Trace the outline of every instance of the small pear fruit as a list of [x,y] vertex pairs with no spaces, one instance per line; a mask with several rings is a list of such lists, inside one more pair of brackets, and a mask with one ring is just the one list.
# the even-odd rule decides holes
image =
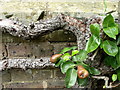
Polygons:
[[78,77],[81,79],[83,79],[89,76],[89,75],[88,71],[82,66],[80,65],[78,66],[77,67],[78,71],[77,72]]
[[53,55],[50,59],[50,62],[54,63],[58,61],[56,60],[62,56],[62,54],[57,54]]

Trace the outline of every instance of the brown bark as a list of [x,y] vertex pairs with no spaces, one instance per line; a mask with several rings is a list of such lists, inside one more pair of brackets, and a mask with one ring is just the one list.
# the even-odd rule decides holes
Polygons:
[[[101,24],[102,18],[98,17],[84,18],[83,18],[79,20],[72,17],[67,16],[63,14],[61,14],[53,18],[45,20],[40,20],[36,22],[32,23],[27,26],[18,21],[10,20],[11,19],[0,20],[0,29],[2,32],[6,32],[14,36],[16,36],[22,38],[29,39],[34,38],[39,35],[43,35],[48,33],[46,32],[51,32],[57,30],[59,30],[61,28],[64,30],[68,30],[72,32],[76,35],[78,45],[78,49],[84,49],[86,42],[88,39],[90,35],[89,25],[95,23]],[[1,70],[5,69],[2,67],[8,68],[8,67],[4,66],[7,65],[2,62],[7,62],[5,61],[4,61],[0,62],[1,63],[3,64],[2,65]],[[26,67],[30,68],[29,63],[29,61],[24,61],[27,63],[28,63]],[[11,67],[11,68],[14,67],[14,68],[16,67],[15,64],[13,64],[14,66],[9,66],[9,68]],[[15,60],[12,61],[12,58],[10,61],[12,62],[15,61]],[[30,67],[33,68],[37,68],[35,67]],[[19,67],[17,66],[17,68],[21,68]],[[8,62],[8,59],[7,61]],[[98,63],[98,60],[97,61]]]
[[30,38],[34,38],[34,37],[42,34],[48,31],[53,31],[59,28],[64,26],[64,22],[63,24],[61,20],[62,17],[60,15],[56,17],[51,19],[45,20],[40,20],[34,23],[32,23],[27,26],[18,21],[11,20],[9,19],[1,20],[0,23],[0,28],[2,31],[10,33],[11,35],[20,37],[30,39]]
[[51,63],[50,63],[49,59],[51,58],[49,57],[42,57],[38,59],[7,59],[0,61],[0,71],[7,69],[16,68],[21,68],[25,70],[25,69],[30,68],[39,68],[52,67],[55,65]]

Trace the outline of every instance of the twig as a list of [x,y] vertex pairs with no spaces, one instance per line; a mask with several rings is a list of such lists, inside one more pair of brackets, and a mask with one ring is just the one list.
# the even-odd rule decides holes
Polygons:
[[103,79],[105,82],[105,88],[112,88],[116,87],[120,85],[120,83],[115,84],[117,85],[113,85],[112,86],[113,82],[110,83],[110,85],[108,85],[109,77],[103,76],[92,76],[92,78],[99,79]]
[[112,82],[111,81],[110,85],[112,88],[116,87],[120,85],[120,83],[118,83],[114,85],[111,85],[114,83]]
[[99,79],[103,79],[105,82],[105,88],[110,88],[112,87],[108,85],[109,77],[103,76],[92,76],[92,78]]
[[98,48],[94,53],[92,57],[89,58],[93,61],[99,50]]

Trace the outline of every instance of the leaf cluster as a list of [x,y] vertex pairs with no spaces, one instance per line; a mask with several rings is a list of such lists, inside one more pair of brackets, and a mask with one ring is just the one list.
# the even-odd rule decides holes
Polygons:
[[[99,75],[100,73],[100,71],[99,70],[94,68],[95,67],[91,67],[84,63],[84,62],[88,56],[88,52],[85,50],[77,50],[77,47],[75,46],[71,47],[67,47],[62,50],[61,50],[60,54],[62,54],[62,55],[59,59],[55,64],[56,67],[60,67],[62,73],[65,74],[66,74],[65,79],[66,87],[69,88],[73,86],[77,81],[79,85],[83,86],[87,85],[87,84],[89,80],[88,80],[90,76],[95,75]],[[82,65],[89,73],[90,74],[88,78],[87,76],[87,78],[83,79],[78,78],[77,73],[77,66],[80,66],[78,65]]]
[[[77,81],[80,86],[88,85],[87,84],[89,81],[89,77],[91,77],[93,75],[99,75],[102,73],[99,70],[84,63],[84,62],[87,58],[89,53],[90,53],[94,51],[99,48],[99,49],[103,49],[103,50],[106,54],[105,61],[104,59],[105,64],[114,68],[115,71],[116,69],[116,74],[113,74],[112,76],[112,80],[115,81],[116,81],[118,77],[118,80],[120,80],[120,32],[119,25],[116,23],[115,22],[113,16],[110,14],[104,18],[102,25],[103,28],[102,29],[105,36],[103,37],[109,37],[109,39],[103,38],[100,37],[100,31],[101,33],[100,25],[98,24],[91,24],[90,26],[91,36],[87,42],[86,45],[85,50],[77,50],[77,47],[75,46],[71,47],[67,47],[62,50],[61,50],[60,54],[62,54],[62,55],[59,59],[55,64],[56,67],[60,67],[62,73],[65,74],[66,74],[65,79],[66,87],[69,88],[73,86]],[[77,68],[75,68],[79,65],[81,65],[89,72],[90,76],[84,79],[82,79],[78,78],[77,73]]]

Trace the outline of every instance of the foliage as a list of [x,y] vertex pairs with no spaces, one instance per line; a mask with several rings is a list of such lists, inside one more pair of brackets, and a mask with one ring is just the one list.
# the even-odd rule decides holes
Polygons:
[[118,27],[114,21],[114,19],[112,15],[111,14],[109,15],[104,19],[103,24],[103,30],[105,34],[114,39],[116,39],[116,35],[118,35]]
[[[76,67],[79,65],[81,65],[90,73],[89,78],[91,74],[92,75],[99,75],[100,73],[100,71],[99,70],[94,68],[95,67],[91,67],[84,63],[84,62],[86,59],[88,55],[88,52],[84,50],[77,50],[76,51],[77,47],[75,49],[75,46],[71,47],[67,47],[63,49],[60,53],[61,53],[63,54],[59,60],[59,61],[55,63],[56,68],[57,67],[60,67],[62,73],[65,74],[66,74],[65,80],[66,84],[67,89],[68,88],[72,87],[75,83],[77,81],[79,85],[80,85],[82,86],[87,84],[88,82],[88,77],[84,79],[81,79],[77,77],[77,71]],[[71,53],[67,53],[69,52],[71,51]]]
[[[109,38],[101,38],[100,35],[100,29],[101,31],[99,24],[94,24],[90,25],[91,36],[87,42],[86,45],[85,50],[77,50],[77,47],[75,46],[71,47],[67,47],[62,50],[61,50],[60,54],[62,54],[62,55],[58,61],[55,64],[56,67],[60,67],[62,73],[65,74],[66,74],[65,80],[66,84],[66,87],[69,88],[73,86],[77,81],[78,83],[78,85],[82,86],[87,85],[88,81],[89,83],[89,78],[93,75],[99,75],[102,73],[99,70],[84,63],[84,62],[87,58],[89,53],[93,52],[94,51],[99,48],[99,49],[103,49],[103,50],[106,54],[106,56],[104,62],[107,66],[110,66],[116,70],[116,74],[114,74],[112,75],[112,79],[113,81],[120,80],[120,46],[119,48],[120,42],[120,32],[118,28],[118,26],[115,22],[113,17],[110,13],[109,15],[105,17],[102,24],[103,30],[105,37],[107,36]],[[82,79],[78,78],[77,73],[78,69],[76,67],[80,65],[81,65],[89,72],[89,76],[86,78]]]
[[114,39],[108,40],[103,41],[101,46],[103,49],[108,55],[106,56],[104,61],[106,65],[111,66],[113,68],[114,68],[115,71],[117,71],[117,74],[113,74],[112,76],[112,80],[115,81],[118,79],[120,82],[120,77],[119,79],[120,75],[120,72],[119,74],[120,70],[120,45],[119,47],[120,43],[120,30],[118,26],[118,24],[116,24],[112,15],[110,14],[107,16],[106,16],[103,22],[103,30],[106,35],[109,36],[109,39],[112,38]]
[[117,74],[113,74],[112,76],[112,80],[115,81],[117,80]]

